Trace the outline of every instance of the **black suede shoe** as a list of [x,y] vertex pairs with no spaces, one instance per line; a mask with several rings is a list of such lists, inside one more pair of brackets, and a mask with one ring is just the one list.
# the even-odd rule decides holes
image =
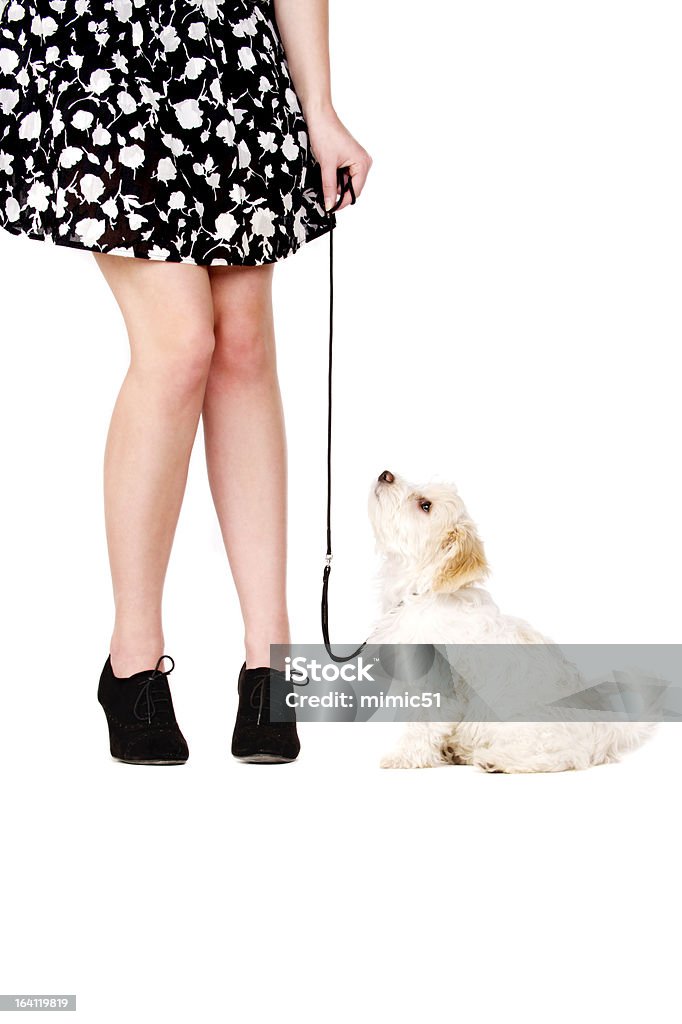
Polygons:
[[[147,669],[126,677],[116,677],[113,672],[109,654],[101,673],[98,690],[98,699],[105,712],[109,730],[111,755],[115,759],[126,763],[149,765],[173,765],[186,763],[189,755],[188,746],[176,720],[167,677],[174,667],[172,656],[162,654],[153,669]],[[159,665],[165,657],[173,663],[168,671],[159,670]]]
[[231,751],[233,756],[242,762],[268,764],[291,762],[296,759],[300,751],[300,743],[297,732],[294,709],[286,704],[286,695],[294,691],[283,671],[266,667],[247,669],[245,661],[240,671],[238,684],[239,702],[236,722],[232,739]]

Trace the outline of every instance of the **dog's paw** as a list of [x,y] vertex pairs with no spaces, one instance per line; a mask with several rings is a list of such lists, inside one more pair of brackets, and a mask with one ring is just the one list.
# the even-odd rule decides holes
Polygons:
[[507,773],[509,770],[491,760],[486,758],[473,760],[474,766],[487,773]]
[[379,763],[381,768],[398,768],[403,769],[412,767],[407,758],[398,751],[393,751],[383,756]]
[[416,769],[434,767],[441,762],[431,760],[426,757],[420,757],[412,753],[408,754],[399,750],[395,750],[387,754],[380,759],[380,768]]

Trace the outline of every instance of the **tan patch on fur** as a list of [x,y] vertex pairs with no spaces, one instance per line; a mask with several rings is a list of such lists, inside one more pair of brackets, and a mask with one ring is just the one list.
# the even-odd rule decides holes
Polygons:
[[442,540],[441,549],[452,550],[452,555],[445,560],[435,577],[432,586],[433,591],[453,592],[468,584],[485,577],[489,571],[483,545],[473,526],[459,526],[449,531]]

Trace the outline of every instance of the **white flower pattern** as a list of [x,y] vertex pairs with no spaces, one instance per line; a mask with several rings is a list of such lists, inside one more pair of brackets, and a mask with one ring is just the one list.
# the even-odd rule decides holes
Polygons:
[[223,264],[259,265],[280,259],[331,228],[324,206],[320,166],[311,148],[307,126],[290,75],[271,0],[7,0],[0,11],[0,226],[13,233],[72,247],[141,258],[206,265]]

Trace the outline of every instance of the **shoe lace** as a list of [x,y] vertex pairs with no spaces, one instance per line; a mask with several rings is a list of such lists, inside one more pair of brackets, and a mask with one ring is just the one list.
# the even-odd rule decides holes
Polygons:
[[[254,710],[258,710],[257,725],[260,725],[263,709],[266,703],[267,690],[265,685],[270,681],[270,674],[283,681],[285,680],[284,674],[281,670],[271,669],[269,674],[262,675],[256,682],[251,690],[249,701],[250,707]],[[300,681],[292,680],[293,686],[307,686],[310,681],[306,676],[305,681]]]
[[[167,677],[173,670],[175,666],[174,660],[170,655],[162,654],[157,661],[156,665],[149,675],[139,681],[140,689],[134,705],[133,712],[136,718],[141,721],[145,721],[150,724],[153,716],[158,712],[160,703],[170,704],[170,697],[168,687]],[[167,670],[163,670],[158,667],[165,657],[171,661],[171,667]],[[163,687],[154,689],[154,685],[163,678]]]
[[260,724],[263,708],[265,703],[266,691],[266,683],[268,680],[268,676],[263,675],[254,685],[250,693],[249,702],[251,708],[258,711],[257,724]]

